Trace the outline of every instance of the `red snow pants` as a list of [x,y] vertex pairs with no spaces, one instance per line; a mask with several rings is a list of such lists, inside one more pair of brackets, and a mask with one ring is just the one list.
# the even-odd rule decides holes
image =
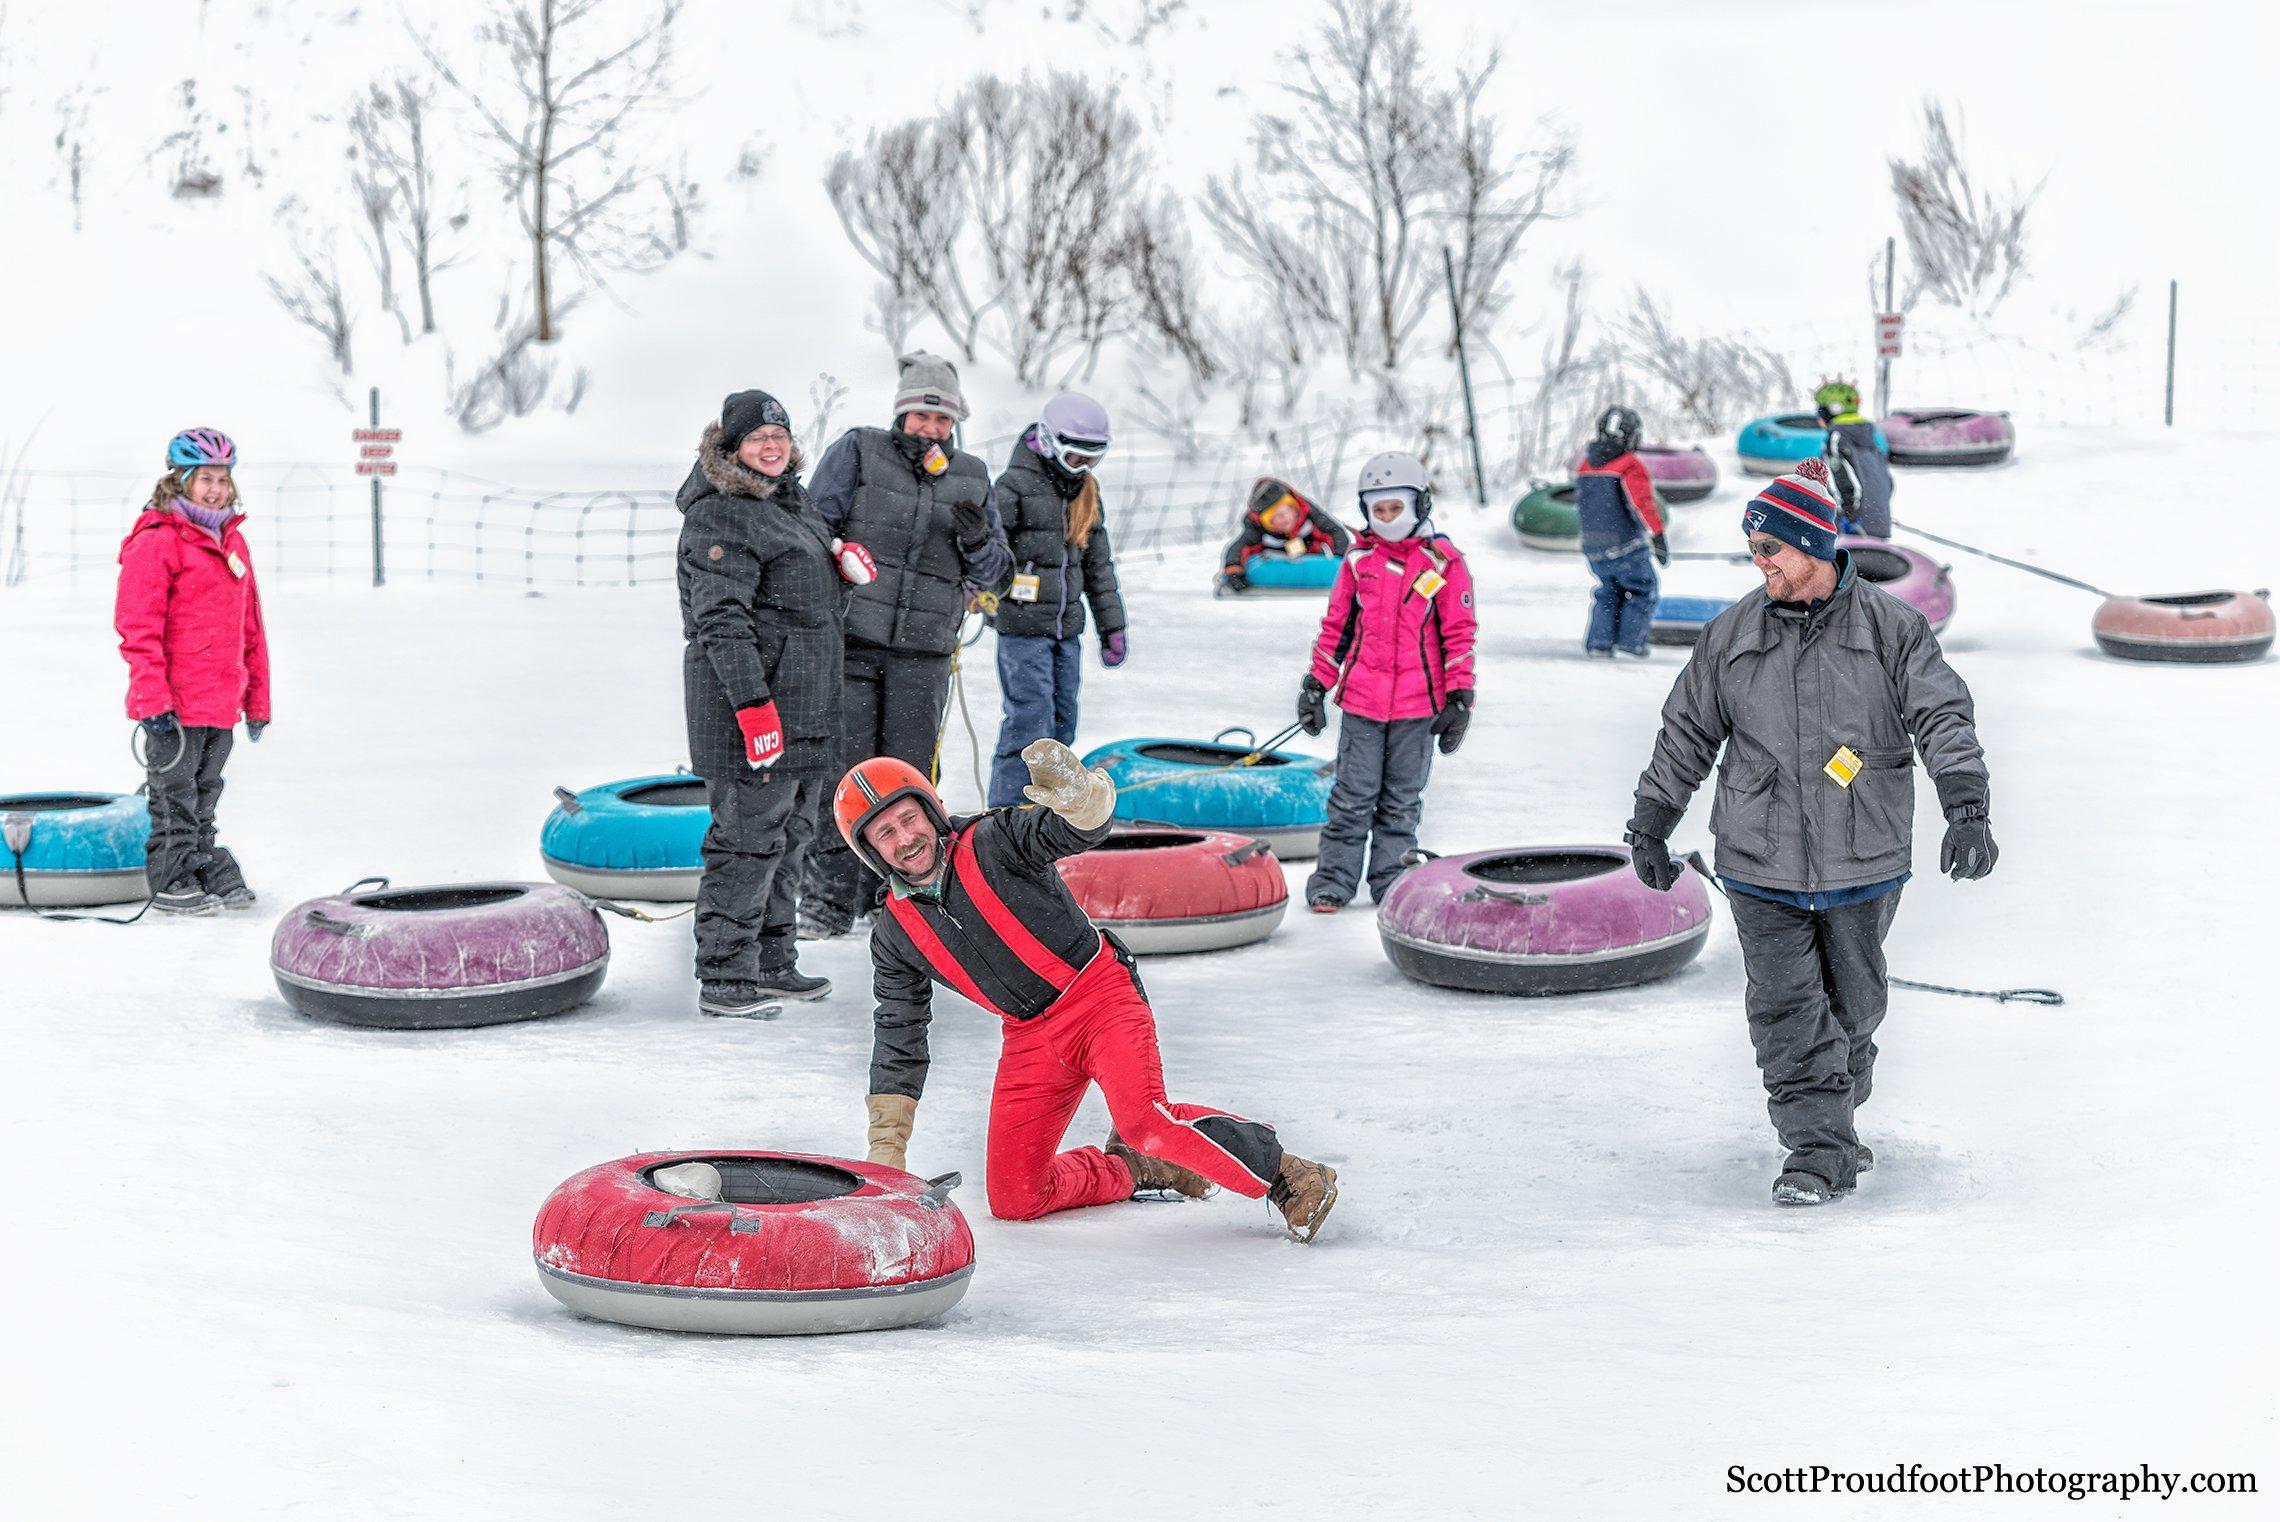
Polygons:
[[995,1217],[1020,1220],[1128,1199],[1134,1182],[1124,1163],[1089,1145],[1065,1152],[1057,1150],[1090,1084],[1099,1084],[1118,1134],[1137,1151],[1184,1167],[1251,1199],[1264,1196],[1281,1160],[1272,1127],[1207,1107],[1167,1102],[1153,1013],[1129,966],[1106,943],[1044,1015],[1028,1020],[1006,1019],[988,1126],[986,1180],[989,1208]]

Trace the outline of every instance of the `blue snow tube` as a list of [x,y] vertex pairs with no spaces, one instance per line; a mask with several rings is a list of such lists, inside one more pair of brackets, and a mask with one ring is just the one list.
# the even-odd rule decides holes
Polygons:
[[[1084,764],[1103,768],[1120,789],[1114,816],[1122,824],[1148,824],[1230,832],[1263,841],[1282,860],[1306,859],[1315,856],[1333,779],[1334,763],[1319,757],[1283,750],[1266,751],[1248,764],[1240,764],[1255,751],[1249,730],[1229,729],[1207,741],[1168,737],[1137,737],[1098,747],[1083,757]],[[1237,734],[1247,743],[1228,743]]]
[[1253,591],[1286,592],[1305,592],[1326,590],[1333,586],[1343,559],[1339,556],[1323,554],[1294,558],[1283,556],[1255,556],[1245,569],[1246,580]]
[[[1757,419],[1744,426],[1737,437],[1737,451],[1743,471],[1768,476],[1784,475],[1801,460],[1822,455],[1829,431],[1816,414],[1807,412],[1775,415]],[[1879,451],[1889,455],[1889,444],[1880,426],[1874,434]]]
[[542,827],[541,850],[546,872],[558,882],[592,896],[678,902],[694,901],[703,869],[701,844],[711,819],[705,781],[686,772],[610,782],[574,793],[557,788],[558,803]]
[[0,796],[0,906],[75,907],[131,902],[150,897],[145,870],[150,821],[146,799],[136,795],[52,792]]
[[1657,645],[1690,646],[1696,643],[1707,624],[1732,605],[1734,599],[1696,596],[1665,596],[1659,598],[1650,628],[1650,642]]

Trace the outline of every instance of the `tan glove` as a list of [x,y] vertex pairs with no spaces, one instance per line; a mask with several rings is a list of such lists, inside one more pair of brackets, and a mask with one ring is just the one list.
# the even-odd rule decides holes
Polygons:
[[871,1094],[866,1099],[869,1123],[867,1135],[868,1163],[908,1171],[907,1148],[914,1129],[917,1101],[909,1096],[894,1094]]
[[1020,752],[1033,780],[1023,791],[1031,801],[1058,814],[1077,830],[1090,831],[1105,825],[1113,811],[1118,789],[1103,769],[1086,770],[1072,749],[1050,738],[1034,741]]

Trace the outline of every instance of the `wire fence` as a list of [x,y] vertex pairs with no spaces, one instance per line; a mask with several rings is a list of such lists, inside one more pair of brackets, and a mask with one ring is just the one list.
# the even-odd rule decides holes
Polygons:
[[[382,535],[388,580],[463,583],[536,591],[645,586],[671,581],[681,520],[671,491],[641,486],[556,491],[521,487],[446,469],[406,465],[385,487]],[[1154,555],[1233,534],[1254,477],[1276,474],[1333,505],[1365,454],[1388,446],[1420,449],[1452,495],[1468,495],[1472,477],[1463,397],[1452,378],[1405,393],[1393,420],[1362,404],[1314,407],[1306,421],[1229,433],[1142,434],[1105,457],[1099,477],[1118,555]],[[2044,344],[1917,321],[1893,370],[1894,405],[1961,405],[2007,410],[2028,430],[2041,425],[2148,426],[2162,422],[2168,337],[2166,300],[2142,305],[2092,343]],[[152,471],[18,469],[0,479],[0,587],[109,581],[120,540],[150,490]],[[264,580],[370,582],[374,533],[369,484],[350,464],[251,464],[238,472],[247,535]],[[2180,326],[2175,407],[2179,422],[2233,424],[2280,401],[2280,320],[2234,316]],[[1474,398],[1490,501],[1500,501],[1529,476],[1560,473],[1598,397],[1558,392],[1536,377],[1505,377],[1478,384]],[[1855,323],[1825,322],[1736,334],[1782,357],[1802,393],[1824,374],[1844,374],[1866,385],[1875,365],[1867,317]],[[664,458],[608,468],[621,481],[673,481],[686,464]],[[968,444],[994,468],[1013,446],[1011,435]],[[1801,405],[1803,396],[1769,402],[1768,408]]]

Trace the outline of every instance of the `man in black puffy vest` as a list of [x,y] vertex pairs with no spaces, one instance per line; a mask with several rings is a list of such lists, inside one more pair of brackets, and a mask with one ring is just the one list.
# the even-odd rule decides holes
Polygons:
[[[1002,591],[1011,571],[1011,559],[985,463],[950,443],[955,426],[968,416],[954,365],[939,356],[917,351],[901,358],[892,428],[854,427],[828,447],[811,480],[809,498],[834,537],[865,546],[876,565],[877,580],[855,591],[845,619],[845,669],[839,742],[842,767],[876,754],[899,757],[931,775],[969,586]],[[804,885],[799,934],[813,940],[845,934],[876,901],[878,885],[825,819]]]

